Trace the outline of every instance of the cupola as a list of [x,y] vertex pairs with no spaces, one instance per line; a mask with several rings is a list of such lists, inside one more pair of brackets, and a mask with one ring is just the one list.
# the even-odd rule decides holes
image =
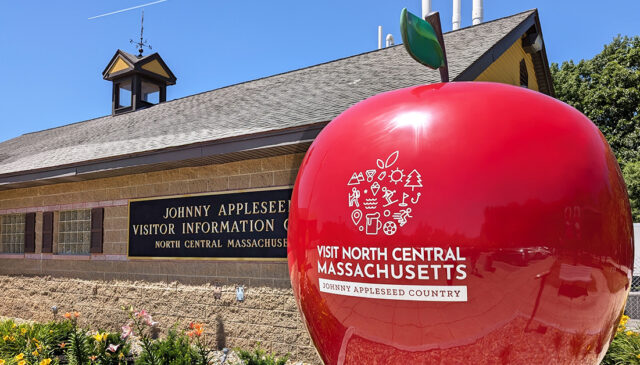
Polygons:
[[139,55],[135,56],[118,49],[103,72],[103,79],[113,82],[112,97],[112,115],[139,110],[166,101],[166,86],[175,84],[177,79],[157,52],[146,56]]

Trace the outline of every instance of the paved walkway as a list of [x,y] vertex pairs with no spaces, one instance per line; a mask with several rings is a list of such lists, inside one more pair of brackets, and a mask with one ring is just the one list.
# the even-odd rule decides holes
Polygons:
[[628,329],[640,332],[640,319],[629,319],[626,326]]

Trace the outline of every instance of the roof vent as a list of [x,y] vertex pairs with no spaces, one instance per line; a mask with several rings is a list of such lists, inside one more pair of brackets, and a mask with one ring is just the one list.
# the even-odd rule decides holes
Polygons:
[[392,34],[387,34],[386,39],[385,46],[388,47],[393,46],[394,44],[394,39]]
[[139,110],[166,101],[166,86],[175,84],[177,79],[162,59],[157,52],[147,56],[135,56],[118,49],[103,72],[103,79],[113,82],[112,101],[112,115]]
[[473,0],[472,5],[472,25],[476,25],[482,23],[483,21],[483,1],[481,0]]
[[538,33],[534,31],[533,32],[529,31],[529,33],[523,38],[522,43],[523,48],[528,54],[533,54],[542,50],[542,39]]

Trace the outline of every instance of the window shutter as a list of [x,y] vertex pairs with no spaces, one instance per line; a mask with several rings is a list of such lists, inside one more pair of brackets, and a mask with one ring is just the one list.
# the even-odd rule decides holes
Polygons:
[[103,253],[103,226],[104,208],[93,208],[91,211],[91,230],[90,253]]
[[43,215],[42,241],[42,253],[52,253],[53,245],[53,212],[44,212]]
[[528,87],[528,73],[526,63],[524,59],[523,58],[520,62],[519,66],[520,74],[520,86],[524,87]]
[[35,219],[36,213],[27,213],[25,216],[25,222],[24,245],[25,243],[24,250],[25,253],[35,253]]

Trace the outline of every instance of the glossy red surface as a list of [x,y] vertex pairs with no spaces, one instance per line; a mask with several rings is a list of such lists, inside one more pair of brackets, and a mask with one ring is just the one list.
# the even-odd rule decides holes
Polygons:
[[[621,314],[630,283],[633,258],[632,224],[628,200],[617,162],[601,133],[584,115],[557,100],[523,88],[491,83],[452,83],[413,87],[377,95],[349,108],[326,127],[312,144],[301,166],[291,202],[288,259],[293,290],[316,348],[326,364],[595,364],[604,356]],[[419,247],[429,247],[430,258],[402,256]],[[436,257],[439,248],[459,251],[458,255]],[[458,293],[446,290],[432,292],[433,286],[457,287]],[[427,289],[421,298],[411,285]],[[404,299],[390,299],[403,288]],[[369,253],[368,259],[348,254]],[[346,263],[351,263],[351,275],[347,274]],[[386,285],[382,291],[370,284]],[[460,292],[466,289],[466,302]]]

